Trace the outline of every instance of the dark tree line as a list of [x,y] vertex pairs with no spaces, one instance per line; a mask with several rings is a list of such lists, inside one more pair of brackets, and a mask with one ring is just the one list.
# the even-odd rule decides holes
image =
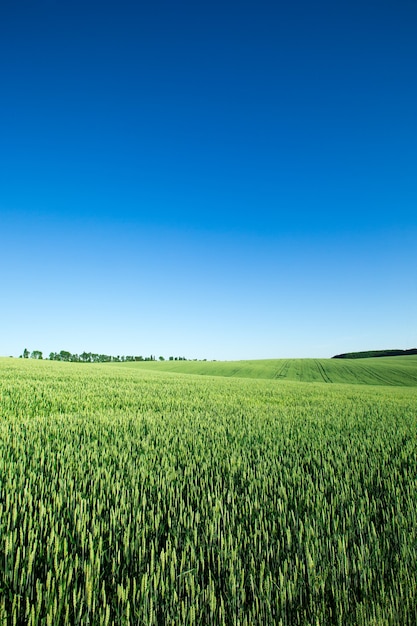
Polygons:
[[396,356],[417,355],[417,349],[414,348],[406,350],[396,349],[381,350],[367,351],[355,352],[349,353],[345,353],[333,356],[332,358],[343,359],[349,359],[370,358],[379,357]]
[[[49,355],[49,360],[71,362],[99,363],[110,362],[127,362],[150,361],[156,361],[156,355],[145,356],[133,356],[129,355],[125,356],[115,356],[103,354],[99,354],[90,352],[84,352],[80,354],[73,354],[68,351],[62,350],[59,352],[51,352]],[[43,359],[43,354],[40,350],[35,350],[31,352],[25,348],[20,358]],[[168,360],[188,360],[184,357],[176,357],[170,356]],[[158,356],[160,361],[164,361],[166,359],[162,356]]]
[[37,350],[32,351],[32,353],[28,353],[30,352],[25,348],[21,357],[26,358],[39,359],[43,359],[43,354],[41,351]]
[[99,354],[90,352],[84,352],[81,354],[72,354],[67,351],[62,350],[58,353],[52,351],[49,356],[50,360],[58,361],[77,362],[99,363],[110,362],[122,362],[145,361],[155,361],[156,358],[153,354],[148,357],[127,355],[129,356],[115,356],[103,354]]

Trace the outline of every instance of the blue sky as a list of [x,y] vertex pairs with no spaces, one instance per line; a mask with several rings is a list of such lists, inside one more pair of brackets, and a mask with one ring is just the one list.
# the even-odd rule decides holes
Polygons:
[[416,1],[282,2],[60,2],[53,0],[4,1],[0,10],[1,97],[0,102],[0,163],[1,319],[0,354],[18,356],[24,349],[90,351],[110,354],[181,355],[191,358],[226,359],[330,356],[345,351],[417,346],[417,80]]

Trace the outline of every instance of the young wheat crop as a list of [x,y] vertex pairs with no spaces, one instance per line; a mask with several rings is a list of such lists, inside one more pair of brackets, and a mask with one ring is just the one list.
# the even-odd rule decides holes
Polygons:
[[0,360],[0,623],[38,625],[241,625],[324,626],[413,625],[417,623],[417,389],[186,376],[117,366]]

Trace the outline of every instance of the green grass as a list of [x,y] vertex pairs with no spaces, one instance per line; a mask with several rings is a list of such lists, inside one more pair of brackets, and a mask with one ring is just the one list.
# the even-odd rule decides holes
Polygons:
[[[414,626],[417,622],[417,387],[391,384],[416,374],[412,356],[388,361],[378,370],[355,369],[358,385],[348,384],[344,369],[337,370],[345,384],[314,382],[314,361],[241,362],[246,379],[229,363],[80,364],[0,359],[0,625],[104,625],[335,626]],[[376,373],[389,372],[391,386],[363,384]],[[288,364],[286,378],[267,378],[266,373]],[[196,375],[201,366],[213,376]],[[310,384],[288,380],[296,375]]]
[[139,362],[113,365],[120,367],[132,367],[147,370],[200,375],[269,379],[309,382],[343,383],[350,384],[417,386],[417,356],[407,356],[403,357],[386,357],[355,360],[315,359],[288,359],[222,362],[167,361],[163,362]]

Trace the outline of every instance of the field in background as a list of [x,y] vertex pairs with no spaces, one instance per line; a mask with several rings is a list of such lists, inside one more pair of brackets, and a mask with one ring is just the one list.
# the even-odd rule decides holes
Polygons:
[[417,386],[417,356],[407,356],[403,357],[386,357],[355,360],[317,359],[284,359],[226,362],[176,361],[152,362],[140,362],[121,364],[120,367],[129,367],[140,368],[144,370],[162,371],[187,374],[210,375],[214,376],[271,379],[307,382],[346,383],[351,384]]
[[[413,625],[417,624],[417,405],[416,358],[398,357],[369,362],[279,361],[224,363],[174,362],[99,365],[0,358],[0,624],[105,624],[237,625],[364,626]],[[314,380],[337,379],[345,384],[325,384]],[[311,384],[290,380],[297,377]]]

